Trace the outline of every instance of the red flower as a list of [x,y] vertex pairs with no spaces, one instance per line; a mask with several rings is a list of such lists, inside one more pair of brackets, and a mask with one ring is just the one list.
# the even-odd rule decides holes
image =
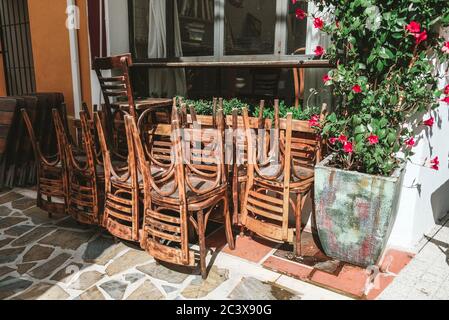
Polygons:
[[430,162],[432,166],[430,167],[433,169],[438,171],[439,169],[439,164],[440,164],[438,156],[436,157],[435,158],[430,161],[432,162]]
[[442,51],[445,53],[449,54],[449,41],[448,41],[446,42],[445,42],[442,48]]
[[324,75],[322,79],[325,84],[333,79],[327,74],[325,75]]
[[340,24],[338,20],[336,22],[336,27],[339,28],[340,28]]
[[375,145],[379,143],[379,137],[375,135],[372,134],[368,137],[368,141],[370,145]]
[[324,26],[324,21],[320,18],[315,18],[314,21],[314,27],[318,29],[322,29]]
[[292,0],[292,4],[295,5],[297,1],[298,0]]
[[349,153],[353,153],[353,144],[349,142],[346,142],[344,145],[344,152]]
[[427,40],[428,37],[427,32],[425,29],[423,32],[415,34],[414,35],[416,39],[416,44],[418,45],[422,42],[426,40]]
[[319,46],[317,46],[314,52],[315,52],[315,55],[321,57],[323,54],[324,56],[325,51],[323,47]]
[[307,14],[303,10],[298,8],[297,10],[296,8],[295,14],[297,19],[302,20],[306,18]]
[[320,121],[318,120],[320,120],[318,115],[313,115],[309,121],[310,128],[311,127],[319,127],[320,123]]
[[406,142],[405,143],[408,148],[412,148],[414,147],[416,143],[413,137],[409,138],[411,139],[406,140]]
[[446,96],[445,98],[440,101],[447,103],[448,105],[449,103],[449,96]]
[[447,85],[444,89],[444,94],[449,95],[449,85]]
[[354,93],[361,93],[362,91],[361,87],[359,86],[361,85],[354,85],[352,89]]
[[433,127],[435,121],[433,117],[430,117],[430,118],[424,121],[423,123],[424,125],[429,127]]
[[407,30],[411,33],[419,33],[421,31],[421,27],[420,23],[416,22],[417,21],[413,21],[408,25],[406,26],[406,30]]
[[348,138],[344,135],[339,135],[341,136],[337,139],[342,143],[346,143],[348,140]]
[[329,141],[330,144],[335,145],[335,144],[338,140],[338,138],[332,137],[334,138],[330,138]]

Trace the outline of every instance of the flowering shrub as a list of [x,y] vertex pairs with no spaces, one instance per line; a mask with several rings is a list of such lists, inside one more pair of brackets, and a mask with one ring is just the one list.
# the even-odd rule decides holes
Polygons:
[[[390,175],[400,164],[411,156],[415,140],[412,130],[404,125],[411,116],[425,111],[429,112],[442,101],[449,103],[449,86],[442,91],[437,90],[439,76],[432,61],[444,62],[449,60],[449,43],[439,36],[441,27],[449,26],[449,6],[447,0],[315,0],[319,12],[312,13],[315,27],[332,36],[332,45],[328,50],[318,46],[315,51],[316,56],[328,59],[337,67],[322,78],[325,85],[332,86],[337,101],[335,111],[322,123],[314,123],[328,141],[328,148],[336,154],[332,164],[339,168],[373,174]],[[434,119],[429,114],[420,125],[430,127],[434,126]],[[438,169],[439,161],[436,157],[430,164],[434,169]],[[303,18],[303,13],[297,12],[297,18]]]

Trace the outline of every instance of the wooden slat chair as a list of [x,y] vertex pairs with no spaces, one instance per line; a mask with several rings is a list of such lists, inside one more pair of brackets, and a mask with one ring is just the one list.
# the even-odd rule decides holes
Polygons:
[[[137,119],[138,112],[151,108],[171,107],[172,103],[172,99],[151,98],[143,100],[137,100],[134,98],[129,69],[133,64],[131,54],[126,54],[122,55],[103,58],[94,58],[93,67],[97,75],[103,95],[107,109],[108,110],[120,109],[125,111]],[[104,71],[118,72],[118,73],[108,77],[103,76]]]
[[[244,197],[242,195],[246,189],[248,161],[248,143],[244,129],[244,120],[242,116],[240,116],[238,110],[234,109],[231,118],[227,121],[231,123],[230,128],[232,128],[233,134],[233,148],[232,153],[233,157],[232,162],[232,174],[233,212],[233,223],[236,225],[241,225],[241,215]],[[253,129],[263,129],[265,126],[264,109],[265,111],[265,100],[260,100],[259,111],[257,122],[252,121],[249,125]]]
[[104,174],[102,165],[99,163],[95,149],[95,138],[92,132],[92,127],[89,121],[89,116],[83,111],[80,112],[81,133],[82,139],[80,146],[75,146],[69,143],[69,138],[60,116],[55,108],[53,111],[53,117],[56,128],[58,143],[64,151],[68,182],[67,207],[67,213],[80,223],[92,225],[101,225],[104,203]]
[[94,122],[97,129],[99,142],[101,148],[104,168],[105,186],[105,191],[104,195],[105,199],[104,212],[102,220],[102,226],[108,230],[114,237],[128,241],[139,242],[140,238],[140,231],[142,223],[142,205],[143,191],[142,178],[134,164],[134,155],[128,151],[126,163],[115,157],[113,149],[108,143],[104,127],[105,119],[101,117],[100,113],[96,112],[94,115]]
[[21,109],[22,116],[26,125],[37,163],[37,206],[41,209],[48,212],[50,218],[53,214],[60,215],[65,214],[67,206],[67,178],[64,160],[64,151],[59,144],[55,155],[48,156],[44,155],[41,149],[39,141],[37,141],[33,127],[29,116],[25,109]]
[[[252,151],[249,155],[248,162],[248,179],[242,215],[242,223],[249,230],[264,238],[272,241],[294,243],[294,254],[298,257],[302,256],[301,245],[302,213],[307,195],[313,195],[314,173],[314,166],[319,154],[320,142],[311,129],[305,131],[293,130],[292,114],[288,114],[287,119],[279,119],[277,108],[273,129],[266,132],[270,137],[270,149],[268,153],[266,149],[259,147],[261,139],[256,137],[251,130],[246,130],[247,139]],[[295,226],[289,223],[290,206],[295,210]],[[244,114],[245,129],[251,129],[247,109]],[[296,195],[296,200],[291,195]]]
[[[224,162],[223,141],[222,137],[224,125],[223,115],[220,111],[219,116],[219,130],[199,130],[188,128],[181,129],[179,119],[175,117],[171,126],[159,126],[158,130],[171,135],[172,139],[172,162],[170,167],[158,175],[154,173],[154,166],[158,166],[151,157],[147,158],[136,127],[131,117],[126,118],[128,134],[132,135],[138,163],[143,173],[145,196],[145,215],[143,232],[142,247],[158,260],[180,265],[192,267],[196,265],[195,254],[189,246],[189,224],[193,225],[199,237],[199,264],[203,278],[207,278],[206,259],[207,253],[205,237],[206,229],[212,212],[219,204],[223,210],[227,240],[230,248],[234,249],[234,242],[228,202],[228,188]],[[196,143],[201,140],[201,147]]]
[[[299,102],[304,100],[305,83],[305,69],[303,68],[293,68],[294,89],[295,91],[295,108],[299,108],[300,104],[301,103]],[[304,55],[306,52],[306,48],[300,48],[296,50],[295,50],[293,54],[296,55]]]

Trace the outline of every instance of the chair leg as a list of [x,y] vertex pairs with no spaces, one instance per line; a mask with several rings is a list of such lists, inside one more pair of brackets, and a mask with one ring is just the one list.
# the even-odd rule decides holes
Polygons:
[[231,250],[235,250],[235,245],[233,233],[229,207],[229,202],[227,197],[225,197],[223,201],[224,203],[224,212],[225,226],[226,234],[228,245]]
[[206,260],[207,252],[206,248],[205,231],[204,211],[200,211],[197,213],[198,233],[199,240],[200,254],[200,267],[203,280],[207,278],[207,271]]
[[296,257],[301,257],[302,255],[301,240],[302,217],[302,211],[303,195],[298,193],[297,198],[295,211],[296,231],[296,236],[294,248],[294,253]]

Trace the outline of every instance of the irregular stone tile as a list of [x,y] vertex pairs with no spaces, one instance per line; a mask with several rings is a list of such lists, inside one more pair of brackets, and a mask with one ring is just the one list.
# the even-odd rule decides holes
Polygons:
[[39,225],[48,223],[52,223],[54,221],[53,218],[50,218],[48,212],[45,211],[37,207],[33,207],[31,208],[23,211],[24,215],[28,216],[35,225]]
[[41,245],[35,245],[24,255],[23,260],[24,263],[29,262],[44,260],[49,258],[55,249],[54,248],[39,246]]
[[126,270],[139,264],[143,264],[144,263],[153,260],[146,252],[134,250],[132,250],[121,256],[118,258],[114,259],[114,261],[110,264],[106,270],[106,273],[110,276],[120,273]]
[[89,271],[82,274],[81,274],[79,278],[70,286],[71,289],[78,290],[85,290],[89,288],[102,279],[103,275],[99,272],[95,271]]
[[0,278],[7,274],[13,272],[11,271],[15,271],[15,269],[5,266],[1,266],[0,269]]
[[30,271],[30,275],[37,279],[43,279],[48,277],[49,276],[59,267],[66,261],[70,258],[70,255],[66,253],[63,253],[42,265]]
[[228,280],[229,276],[229,271],[225,269],[219,269],[214,266],[211,270],[206,280],[204,280],[199,276],[194,280],[192,282],[189,286],[185,288],[182,294],[185,298],[192,299],[196,299],[205,297],[217,288],[223,283]]
[[10,214],[12,211],[13,210],[5,206],[0,206],[0,217],[4,217],[10,215]]
[[243,278],[239,285],[238,285],[229,296],[230,300],[300,300],[301,298],[295,293],[275,285],[262,282],[254,278]]
[[184,282],[188,278],[189,274],[181,273],[167,268],[160,264],[152,263],[146,265],[137,267],[137,271],[138,270],[154,278],[171,283],[176,284],[180,284]]
[[132,274],[128,274],[124,275],[124,280],[132,284],[136,282],[145,277],[143,274],[139,273],[130,273]]
[[13,300],[66,300],[70,297],[68,293],[63,290],[62,288],[57,285],[50,284],[46,283],[38,283],[25,292],[14,297]]
[[178,290],[178,289],[174,287],[168,286],[163,285],[162,287],[167,294],[169,294]]
[[12,277],[8,277],[0,281],[0,300],[4,299],[19,293],[25,290],[32,285],[32,282],[28,280]]
[[19,238],[15,240],[12,244],[12,246],[20,246],[27,245],[43,237],[55,229],[54,227],[38,227]]
[[0,204],[4,204],[7,203],[23,198],[23,195],[14,192],[10,192],[10,193],[0,196]]
[[102,293],[101,293],[97,287],[92,287],[92,288],[83,293],[78,297],[76,298],[79,300],[101,300],[105,300],[105,298]]
[[59,270],[50,280],[59,282],[68,283],[69,283],[76,273],[81,272],[79,271],[83,269],[83,265],[78,263],[71,263],[64,267]]
[[126,300],[161,300],[165,298],[164,296],[159,290],[150,280],[146,280],[143,284],[130,295]]
[[6,230],[4,233],[5,234],[11,236],[15,236],[17,237],[23,235],[35,227],[28,225],[18,225]]
[[18,257],[25,249],[25,247],[20,247],[22,248],[15,248],[0,250],[0,264],[10,263],[15,261]]
[[17,265],[17,272],[21,275],[25,274],[26,273],[37,264],[35,263],[27,263],[23,264]]
[[70,229],[81,230],[88,230],[93,228],[90,226],[81,224],[77,222],[77,221],[70,217],[64,219],[56,224],[58,227]]
[[21,212],[17,211],[15,211],[15,212],[11,214],[11,216],[16,217],[24,217],[24,216]]
[[82,257],[85,262],[89,263],[93,263],[103,265],[107,264],[114,257],[127,248],[123,243],[116,244],[112,238],[103,236],[100,236],[95,239],[89,242],[84,252]]
[[15,239],[13,238],[2,238],[4,239],[0,239],[0,248],[4,247],[10,243]]
[[83,232],[79,232],[67,230],[58,229],[58,230],[38,242],[41,244],[45,244],[60,247],[64,249],[75,250],[79,248],[83,244],[89,241],[89,239],[93,236],[93,232],[89,232],[87,233]]
[[30,208],[36,206],[36,199],[32,199],[27,197],[25,197],[18,200],[13,201],[12,204],[12,208],[16,209],[17,210],[25,210]]
[[107,292],[109,296],[115,300],[122,300],[128,285],[126,283],[119,281],[113,280],[102,284],[100,286],[103,290]]
[[16,217],[8,217],[0,219],[0,229],[5,229],[13,226],[23,222],[27,220],[26,218]]

